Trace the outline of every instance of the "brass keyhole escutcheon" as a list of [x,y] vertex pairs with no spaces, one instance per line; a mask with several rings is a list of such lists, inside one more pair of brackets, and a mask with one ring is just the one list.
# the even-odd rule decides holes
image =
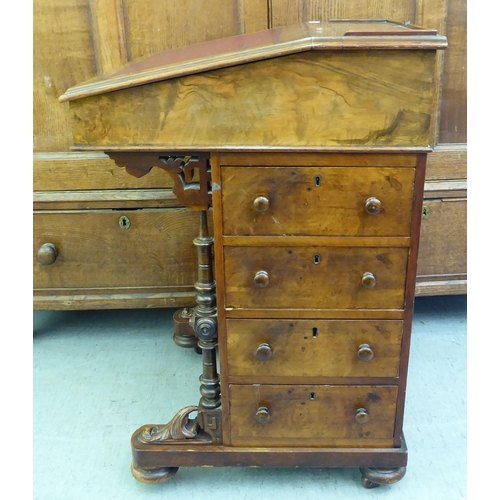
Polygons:
[[428,218],[430,214],[430,210],[429,206],[425,205],[424,204],[422,211],[422,217],[424,220],[428,219]]
[[125,216],[121,216],[119,219],[119,227],[124,230],[125,230],[129,229],[131,224],[129,218]]

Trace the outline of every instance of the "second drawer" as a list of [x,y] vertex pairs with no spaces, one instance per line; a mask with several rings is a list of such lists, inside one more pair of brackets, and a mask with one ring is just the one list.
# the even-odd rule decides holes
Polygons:
[[301,379],[318,377],[397,377],[399,373],[399,361],[403,328],[403,321],[335,320],[229,320],[227,322],[227,355],[229,376],[260,378],[270,382],[276,378],[288,377]]
[[224,247],[226,308],[245,309],[364,309],[402,309],[404,305],[404,297],[408,248],[323,247]]

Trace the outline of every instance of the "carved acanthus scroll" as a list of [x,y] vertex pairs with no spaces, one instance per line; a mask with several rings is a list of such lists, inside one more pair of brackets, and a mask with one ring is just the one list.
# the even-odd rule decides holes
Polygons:
[[[106,154],[120,167],[124,167],[128,173],[136,177],[141,177],[147,174],[154,166],[167,171],[174,181],[173,191],[180,203],[189,209],[198,210],[207,210],[211,204],[211,172],[209,166],[209,155],[201,153],[185,153],[174,155],[163,153],[142,152],[138,153],[126,152],[107,152]],[[199,180],[195,180],[197,169]]]
[[144,444],[155,443],[160,443],[169,440],[179,440],[196,438],[199,431],[199,425],[196,419],[189,419],[190,414],[198,410],[198,406],[188,406],[188,407],[181,409],[172,419],[169,423],[161,426],[145,426],[138,437],[138,441]]

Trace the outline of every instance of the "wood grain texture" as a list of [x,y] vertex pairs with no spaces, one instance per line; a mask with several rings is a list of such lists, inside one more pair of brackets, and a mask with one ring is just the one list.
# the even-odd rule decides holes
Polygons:
[[136,431],[132,437],[132,453],[134,463],[141,467],[152,469],[171,466],[190,467],[199,465],[209,467],[279,467],[294,468],[298,467],[307,468],[369,467],[375,463],[380,467],[390,468],[406,466],[408,459],[408,451],[403,439],[402,446],[395,448],[391,447],[381,448],[372,447],[344,448],[332,447],[328,448],[294,447],[281,447],[271,448],[267,446],[257,447],[222,447],[218,446],[188,447],[184,445],[174,446],[167,444],[159,444],[154,447],[156,451],[152,453],[150,447],[141,444],[136,438],[140,431]]
[[[288,383],[305,383],[309,377],[397,377],[399,373],[399,356],[401,348],[402,321],[382,321],[292,320],[227,320],[227,351],[229,376],[238,376],[259,377],[267,383],[275,383],[275,377],[287,378]],[[269,344],[271,352],[271,359],[261,362],[256,356],[256,349],[262,344]],[[367,343],[373,351],[373,358],[369,361],[361,361],[358,356],[359,347]]]
[[[255,167],[246,169],[227,167],[222,167],[223,225],[223,234],[228,235],[251,236],[308,235],[327,236],[409,236],[414,173],[413,169],[364,168],[361,176],[358,168],[309,167]],[[371,215],[365,209],[365,204],[372,196],[381,201],[381,209],[379,214]],[[269,208],[260,213],[253,204],[258,197],[267,199]]]
[[[82,288],[111,287],[192,286],[196,278],[196,250],[192,243],[198,228],[198,214],[180,209],[160,209],[133,211],[95,211],[39,212],[34,214],[34,288]],[[37,251],[44,243],[52,243],[57,247],[59,254],[55,263],[49,266],[42,266],[36,260]],[[126,215],[130,221],[130,229],[120,229],[119,218]]]
[[178,207],[179,203],[176,197],[170,189],[163,189],[133,190],[130,189],[126,190],[102,190],[80,191],[44,191],[34,192],[33,197],[33,210],[75,210],[118,209],[167,208]]
[[38,191],[55,191],[104,190],[143,189],[159,189],[172,188],[173,182],[171,178],[165,171],[155,167],[145,176],[138,178],[130,175],[122,168],[116,166],[115,162],[103,153],[92,152],[86,153],[35,153],[33,165],[33,190]]
[[[372,439],[372,446],[380,445],[388,447],[392,446],[393,440],[395,409],[397,394],[397,386],[340,386],[290,385],[286,386],[260,385],[230,385],[231,413],[231,442],[235,446],[369,446]],[[258,423],[254,418],[257,409],[264,406],[270,409],[271,420],[265,424]],[[371,418],[367,424],[358,424],[355,419],[355,413],[358,408],[366,408]],[[310,399],[314,392],[314,400]]]
[[[275,248],[269,247],[224,247],[226,303],[227,308],[243,308],[324,309],[328,308],[351,309],[398,309],[404,306],[404,291],[408,250],[403,248],[378,248],[284,247]],[[269,276],[269,285],[264,288],[257,288],[254,283],[254,275],[261,270],[265,270]],[[369,271],[376,276],[377,283],[374,289],[365,289],[361,284],[362,274]],[[317,253],[322,257],[319,265],[314,264],[314,257]]]
[[449,49],[447,49],[444,63],[443,84],[440,114],[440,126],[439,143],[467,143],[467,17],[466,13],[467,5],[466,0],[447,0],[446,34],[449,40]]
[[436,147],[433,152],[428,155],[426,174],[426,181],[439,180],[467,179],[467,144],[444,144]]
[[126,63],[131,58],[128,52],[127,35],[125,28],[125,17],[123,0],[89,0],[89,8],[91,17],[93,41],[97,70],[98,74],[105,73]]
[[114,293],[93,293],[84,289],[72,290],[61,290],[59,294],[46,293],[48,289],[34,290],[33,305],[33,310],[97,310],[120,309],[139,309],[185,307],[192,306],[195,301],[195,290],[187,291],[180,286],[178,290],[152,293],[147,291],[140,293],[130,293],[127,287]]
[[[227,350],[227,344],[225,298],[224,261],[222,237],[222,198],[220,189],[213,189],[212,196],[214,229],[213,233],[214,237],[214,266],[216,286],[218,342],[219,346],[220,379],[222,418],[222,441],[224,446],[230,446],[230,421],[229,417],[230,409],[230,405],[228,385]],[[212,184],[220,186],[221,182],[220,154],[214,153],[211,158]]]
[[410,244],[410,237],[328,237],[306,236],[295,236],[291,238],[288,236],[223,236],[222,241],[224,246],[265,246],[294,246],[321,246],[344,247],[408,247]]
[[436,50],[445,48],[447,44],[446,38],[441,36],[434,30],[428,30],[404,24],[378,20],[369,22],[357,21],[335,21],[318,24],[304,23],[242,35],[217,39],[157,53],[150,57],[135,61],[107,74],[92,79],[69,89],[60,98],[61,102],[78,99],[156,82],[268,59],[311,50],[332,50],[336,51],[349,50]]
[[263,318],[286,319],[290,317],[300,319],[310,319],[314,318],[323,319],[333,318],[356,319],[404,319],[404,309],[331,309],[298,309],[294,308],[284,309],[279,309],[272,307],[266,308],[238,309],[230,308],[226,308],[225,313],[225,317],[229,318],[240,319],[246,318],[248,319]]
[[[109,146],[141,144],[145,147],[171,144],[191,150],[201,147],[237,146],[317,146],[321,148],[359,146],[427,146],[431,114],[433,70],[435,54],[431,52],[309,52],[211,72],[77,100],[71,103],[75,145]],[[167,121],[164,109],[169,109]]]
[[437,282],[439,275],[465,274],[467,270],[467,200],[462,198],[447,198],[445,199],[426,199],[423,204],[429,207],[429,218],[422,220],[421,233],[421,239],[418,263],[418,273],[419,277],[428,276],[434,276]]
[[234,152],[223,152],[218,156],[221,166],[241,166],[245,167],[266,166],[303,166],[328,167],[374,167],[378,166],[385,167],[412,168],[416,166],[417,160],[417,155],[413,152],[404,154],[395,151],[390,154],[382,154],[371,152],[368,154],[358,151],[353,151],[349,153],[341,153],[331,154],[317,151],[308,153],[297,153],[291,154],[288,152],[282,153],[270,151],[259,153],[245,151],[245,154]]
[[43,152],[54,151],[67,151],[72,144],[71,127],[68,105],[59,103],[58,98],[67,88],[93,77],[96,73],[95,55],[92,38],[92,28],[88,11],[88,0],[35,0],[33,4],[33,107],[33,129],[34,137],[33,146],[35,151]]
[[269,4],[270,26],[274,27],[310,21],[327,21],[333,19],[388,19],[401,22],[414,21],[414,0],[378,0],[367,2],[363,0],[312,0],[305,2],[298,0],[270,0]]
[[183,0],[176,2],[169,0],[160,0],[153,2],[146,2],[139,0],[123,0],[126,17],[126,28],[131,59],[143,58],[164,50],[179,47],[184,47],[189,45],[267,28],[266,2],[262,0],[252,0],[253,8],[247,1],[235,0],[205,0],[202,5],[198,0]]
[[429,296],[452,295],[458,295],[467,294],[467,280],[461,279],[445,279],[441,278],[435,281],[421,281],[418,276],[416,290],[416,296]]

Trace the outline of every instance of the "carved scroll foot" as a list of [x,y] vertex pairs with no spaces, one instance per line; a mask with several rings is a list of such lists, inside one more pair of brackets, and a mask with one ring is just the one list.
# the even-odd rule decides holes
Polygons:
[[201,350],[198,345],[198,340],[196,337],[195,332],[190,323],[190,320],[194,313],[193,308],[184,308],[176,311],[173,316],[174,330],[173,340],[176,345],[183,348],[193,348],[199,354],[201,354]]
[[142,483],[151,484],[155,484],[159,483],[164,482],[170,479],[175,475],[178,470],[178,467],[166,467],[155,469],[145,469],[138,467],[133,461],[131,465],[131,470],[133,477],[137,480]]
[[361,481],[363,487],[369,489],[388,484],[394,484],[403,478],[406,472],[406,467],[400,467],[398,468],[385,469],[367,468],[360,468],[362,476]]

